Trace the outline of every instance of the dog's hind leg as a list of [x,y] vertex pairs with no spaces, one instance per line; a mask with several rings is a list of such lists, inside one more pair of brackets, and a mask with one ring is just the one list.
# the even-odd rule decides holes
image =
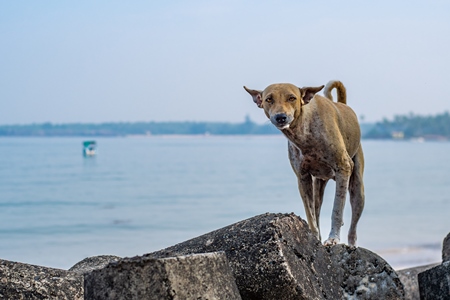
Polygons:
[[362,148],[360,145],[357,154],[353,157],[354,167],[352,174],[350,178],[349,186],[350,200],[352,211],[351,225],[350,226],[348,236],[348,244],[351,246],[356,246],[357,234],[356,232],[357,228],[357,224],[359,220],[363,210],[365,202],[364,185],[363,180],[364,164],[364,160]]
[[316,222],[319,233],[319,240],[321,240],[320,229],[320,215],[321,207],[323,202],[323,198],[326,185],[328,181],[329,180],[324,180],[317,178],[313,178],[313,194],[315,210],[315,214]]
[[336,186],[335,196],[332,213],[331,225],[331,230],[328,239],[324,243],[325,246],[329,246],[337,244],[340,242],[340,231],[343,224],[343,214],[346,197],[349,185],[349,181],[352,173],[353,166],[353,162],[350,157],[348,157],[344,163],[342,164],[341,168],[338,173],[337,171],[335,176]]

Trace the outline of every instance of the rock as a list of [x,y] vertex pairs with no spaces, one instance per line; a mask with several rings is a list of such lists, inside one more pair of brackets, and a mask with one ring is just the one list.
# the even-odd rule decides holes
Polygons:
[[443,243],[442,256],[443,262],[448,261],[450,261],[450,233],[444,238]]
[[420,291],[420,297],[425,300],[430,299],[450,299],[450,261],[447,261],[442,264],[418,274],[418,278]]
[[72,271],[77,273],[84,274],[88,273],[96,269],[99,269],[104,267],[111,262],[113,262],[117,261],[121,259],[121,257],[110,255],[99,255],[101,256],[88,257],[77,263],[68,270]]
[[4,260],[0,260],[0,298],[5,299],[83,299],[83,276],[77,273],[64,270],[50,268],[32,265],[16,262]]
[[343,245],[325,247],[314,237],[305,221],[293,214],[264,214],[226,227],[157,252],[146,254],[146,258],[159,258],[207,252],[224,251],[233,271],[242,299],[353,299],[403,299],[404,295],[403,286],[394,270],[379,256],[363,248],[353,248]]
[[439,264],[431,264],[429,265],[425,265],[396,271],[400,280],[404,286],[405,294],[405,299],[410,300],[420,300],[420,296],[418,278],[418,274],[422,272],[432,268]]
[[158,300],[171,299],[175,300],[188,299],[224,299],[237,300],[241,299],[225,254],[221,252],[209,253],[168,258],[158,259],[147,257],[141,257],[127,258],[110,264],[102,269],[95,270],[90,273],[85,274],[85,299],[153,299]]
[[387,262],[375,253],[363,248],[353,248],[340,244],[331,248],[331,258],[344,272],[343,280],[340,285],[343,290],[343,299],[404,299],[403,286],[397,274]]

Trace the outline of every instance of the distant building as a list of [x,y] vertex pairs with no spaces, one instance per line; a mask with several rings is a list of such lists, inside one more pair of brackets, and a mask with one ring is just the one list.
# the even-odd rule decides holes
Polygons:
[[394,139],[404,139],[404,132],[402,131],[394,131],[391,133],[391,137]]

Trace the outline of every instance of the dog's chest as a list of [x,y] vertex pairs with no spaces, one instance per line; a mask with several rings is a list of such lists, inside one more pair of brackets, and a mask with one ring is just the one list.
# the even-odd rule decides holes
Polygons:
[[331,166],[315,155],[307,155],[303,157],[301,165],[301,169],[302,173],[308,173],[317,178],[324,180],[335,179],[335,170]]

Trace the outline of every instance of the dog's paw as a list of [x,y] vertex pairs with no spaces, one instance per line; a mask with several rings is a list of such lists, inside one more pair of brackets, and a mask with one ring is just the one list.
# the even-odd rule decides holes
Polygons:
[[356,239],[356,234],[349,234],[348,239],[348,245],[352,247],[356,247],[356,243],[357,237]]
[[328,238],[324,243],[324,246],[332,246],[340,243],[340,239],[338,238],[330,238],[332,237]]

